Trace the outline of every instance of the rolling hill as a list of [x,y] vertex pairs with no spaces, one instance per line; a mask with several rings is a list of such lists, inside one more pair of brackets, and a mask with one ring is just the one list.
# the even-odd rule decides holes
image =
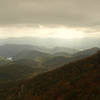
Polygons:
[[1,56],[0,57],[0,66],[3,65],[9,64],[11,61],[12,63],[12,61],[8,59]]
[[2,92],[1,100],[99,100],[100,98],[100,79],[99,81],[100,75],[100,52],[98,52],[98,53],[86,58],[69,64],[65,65],[60,68],[57,69],[53,71],[47,72],[43,74],[41,74],[37,76],[36,77],[22,82],[17,85],[11,86],[12,88],[5,89],[7,90],[2,90],[1,94]]
[[46,52],[44,51],[49,50],[44,47],[42,47],[31,45],[27,45],[13,44],[4,44],[6,45],[1,45],[0,48],[0,56],[7,57],[12,57],[19,53],[20,52],[24,51],[25,50],[32,50],[43,51]]
[[7,81],[12,80],[14,80],[21,79],[29,74],[34,72],[34,69],[31,67],[23,65],[17,64],[13,63],[15,64],[12,63],[12,64],[5,65],[1,67],[0,68],[0,81],[3,80],[9,80]]
[[73,54],[78,52],[78,50],[76,49],[65,47],[56,47],[52,49],[52,52],[55,53],[62,53],[63,52],[64,53]]
[[5,57],[12,57],[25,50],[31,50],[35,51],[42,52],[46,53],[51,54],[62,52],[69,54],[71,53],[75,53],[78,51],[76,49],[70,48],[58,47],[54,48],[50,48],[39,46],[32,45],[22,44],[7,44],[3,45],[0,45],[0,56]]
[[90,56],[94,54],[98,51],[100,50],[100,48],[94,47],[95,48],[86,49],[78,52],[74,54],[74,57],[78,57],[82,58]]
[[20,52],[13,57],[15,60],[24,59],[31,59],[36,60],[38,58],[43,59],[47,59],[45,58],[52,56],[49,54],[38,51],[34,50],[24,50]]

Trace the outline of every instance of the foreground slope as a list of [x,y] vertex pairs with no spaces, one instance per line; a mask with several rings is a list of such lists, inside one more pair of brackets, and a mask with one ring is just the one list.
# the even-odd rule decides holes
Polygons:
[[53,71],[49,72],[39,75],[35,78],[19,83],[19,85],[14,85],[14,87],[4,90],[2,90],[1,95],[2,93],[1,98],[0,100],[100,100],[100,54],[98,51],[98,53],[92,56],[85,59],[74,62],[57,69]]

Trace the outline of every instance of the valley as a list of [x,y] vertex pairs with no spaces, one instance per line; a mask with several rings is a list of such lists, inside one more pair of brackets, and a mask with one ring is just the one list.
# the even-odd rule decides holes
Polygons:
[[[74,96],[71,96],[71,95],[75,95],[76,98],[81,98],[81,96],[78,96],[78,92],[77,89],[79,88],[82,89],[79,86],[81,86],[80,80],[85,81],[84,77],[90,73],[98,69],[99,71],[99,56],[100,56],[99,52],[99,48],[95,48],[87,49],[82,51],[78,51],[75,53],[69,53],[57,50],[57,52],[50,54],[52,53],[43,52],[39,50],[30,49],[26,48],[27,49],[22,49],[17,53],[16,51],[15,55],[12,56],[12,53],[10,56],[10,52],[14,49],[9,50],[8,55],[9,53],[9,56],[5,55],[4,58],[1,54],[0,67],[0,95],[1,93],[0,98],[4,98],[0,100],[10,100],[23,100],[33,100],[33,99],[40,100],[45,100],[47,97],[47,100],[59,100],[59,98],[71,98]],[[23,97],[20,89],[23,83],[25,90],[23,93],[24,97]],[[16,50],[24,46],[17,45]],[[12,60],[7,59],[8,57],[12,57]],[[72,94],[75,92],[73,91],[77,91],[77,94]],[[77,88],[77,84],[79,84],[79,85]],[[6,53],[7,55],[7,51],[5,51]],[[68,94],[67,91],[69,91],[69,92]],[[69,96],[69,94],[70,92],[70,96]],[[13,44],[12,47],[13,49]],[[15,49],[15,44],[14,47]],[[99,72],[95,73],[96,74]],[[10,84],[15,84],[13,85]],[[13,93],[11,92],[14,91]],[[51,95],[50,97],[48,96]],[[75,86],[75,90],[74,88]]]

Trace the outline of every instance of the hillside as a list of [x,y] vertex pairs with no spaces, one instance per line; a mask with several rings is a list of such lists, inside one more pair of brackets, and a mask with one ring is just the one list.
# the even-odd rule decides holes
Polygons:
[[0,68],[0,82],[2,80],[6,81],[5,80],[11,81],[9,80],[15,80],[25,78],[25,76],[29,76],[28,75],[33,73],[34,71],[34,69],[33,68],[26,65],[22,65],[14,63],[13,65],[13,63],[11,64],[5,65]]
[[45,58],[52,56],[50,55],[49,54],[38,51],[34,50],[24,50],[20,52],[14,56],[15,61],[16,60],[25,59],[31,59],[36,60],[38,58],[43,59],[47,59]]
[[[15,73],[21,69],[21,71],[24,67],[24,66],[26,67],[27,66],[26,70],[24,71],[26,72],[31,68],[35,69],[34,70],[33,72],[43,72],[47,71],[52,70],[59,67],[69,63],[80,59],[85,58],[85,56],[79,55],[80,53],[79,53],[75,56],[67,57],[69,56],[58,56],[52,55],[38,51],[32,50],[25,50],[21,52],[20,52],[15,56],[14,56],[13,60],[15,61],[10,61],[3,57],[0,57],[0,74],[2,77],[2,73],[5,77],[8,75],[8,76],[13,72],[12,76],[16,76],[17,73]],[[82,51],[81,54],[83,54],[83,55],[87,54],[87,53],[90,54],[92,50],[93,55],[97,50],[98,49],[90,49],[88,50]],[[16,70],[11,69],[14,68],[15,66]],[[5,74],[5,70],[7,73],[7,75],[5,76],[6,72]],[[84,51],[86,53],[84,54]],[[86,55],[88,56],[90,55]],[[27,74],[26,75],[27,77]]]
[[53,69],[53,68],[57,68],[67,63],[68,63],[70,58],[65,56],[53,56],[55,57],[50,57],[43,62],[43,66],[45,66],[45,67]]
[[100,48],[94,47],[95,48],[86,49],[78,52],[73,55],[75,57],[79,57],[80,59],[83,58],[90,56],[94,54],[98,51],[100,50]]
[[[17,86],[14,86],[16,87],[11,89],[11,88],[6,91],[8,92],[4,92],[4,89],[2,93],[4,97],[6,97],[5,100],[99,100],[100,98],[100,79],[99,81],[100,73],[100,55],[99,51],[98,53],[92,56],[76,62],[71,63],[67,65],[64,65],[64,66],[53,71],[49,72],[39,75],[35,78],[22,82]],[[4,100],[4,98],[2,97],[3,99],[0,100]],[[6,94],[7,96],[5,96]],[[24,88],[21,88],[22,87]]]
[[42,67],[41,68],[42,64],[41,66],[40,63],[30,59],[23,59],[14,61],[4,64],[0,65],[0,84],[9,82],[10,81],[14,81],[26,79],[30,77],[32,77],[40,73],[42,73],[48,70],[46,69],[48,68]]
[[52,52],[54,53],[58,53],[65,52],[63,53],[73,54],[79,51],[76,49],[64,47],[56,47],[52,49]]
[[63,52],[63,53],[58,52],[60,53],[56,53],[52,56],[54,57],[49,57],[48,59],[43,62],[43,65],[49,68],[52,67],[52,68],[55,67],[56,68],[65,64],[66,64],[77,61],[78,60],[83,59],[87,57],[91,56],[100,50],[100,48],[97,48],[93,47],[95,48],[86,49],[78,52],[72,55],[70,53],[69,55]]
[[12,60],[9,60],[1,56],[0,57],[0,66],[3,65],[9,64],[11,61]]
[[66,52],[57,52],[52,55],[54,56],[62,56],[71,57],[73,55]]

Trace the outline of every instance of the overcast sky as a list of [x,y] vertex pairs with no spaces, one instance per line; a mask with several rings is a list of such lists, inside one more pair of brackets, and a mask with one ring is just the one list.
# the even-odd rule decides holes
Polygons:
[[21,37],[25,36],[42,37],[49,37],[68,38],[73,38],[92,37],[96,37],[100,36],[100,0],[0,0],[0,36],[1,38],[10,37]]

